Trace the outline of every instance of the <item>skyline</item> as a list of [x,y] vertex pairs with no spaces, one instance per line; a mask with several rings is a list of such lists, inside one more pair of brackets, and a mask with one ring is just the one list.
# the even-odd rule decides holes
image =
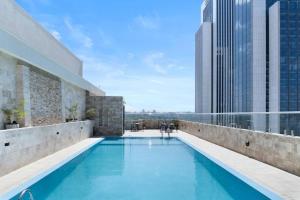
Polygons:
[[80,2],[72,3],[68,0],[62,1],[57,4],[52,0],[16,0],[32,17],[40,23],[60,41],[79,57],[84,63],[84,78],[103,89],[109,95],[125,96],[127,111],[155,110],[160,112],[167,111],[194,111],[194,35],[200,25],[200,16],[199,12],[201,1],[193,0],[188,4],[178,0],[170,2],[160,2],[156,1],[148,2],[96,1]]
[[213,113],[240,112],[261,112],[300,111],[300,99],[299,95],[300,91],[299,82],[300,77],[299,46],[299,21],[300,1],[276,0],[254,0],[250,1],[238,0],[234,1],[212,0],[208,0],[203,5],[201,9],[203,20],[196,37],[196,61],[195,65],[196,71],[196,112],[205,113],[209,112]]

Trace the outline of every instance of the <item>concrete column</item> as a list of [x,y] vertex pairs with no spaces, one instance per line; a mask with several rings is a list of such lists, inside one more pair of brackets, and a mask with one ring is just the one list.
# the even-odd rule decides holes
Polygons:
[[[269,10],[269,50],[270,54],[269,79],[269,83],[270,87],[269,88],[270,92],[269,102],[270,112],[281,112],[280,103],[280,3],[278,0]],[[281,124],[280,119],[280,114],[271,114],[269,120],[270,127],[272,132],[280,132],[280,128]]]
[[29,67],[22,65],[17,65],[16,70],[16,97],[17,105],[19,105],[24,102],[24,107],[23,107],[25,114],[24,120],[20,122],[21,126],[25,126],[26,127],[31,126],[31,111],[30,92],[30,71]]
[[196,107],[195,111],[198,113],[212,113],[212,66],[213,68],[212,61],[212,24],[209,22],[204,22],[201,26],[199,30],[196,35],[196,47],[195,58],[196,56],[195,63],[195,87],[196,91],[195,92],[195,107]]
[[266,0],[253,0],[252,3],[252,18],[253,26],[252,24],[253,56],[253,69],[252,74],[253,72],[252,78],[253,76],[252,83],[252,99],[253,103],[251,112],[266,112],[266,54]]
[[276,2],[269,10],[269,41],[270,63],[269,69],[270,73],[269,75],[270,85],[270,111],[273,112],[279,112],[281,111],[280,106],[280,53],[281,55],[280,48],[280,2]]
[[96,109],[95,126],[95,135],[107,135],[105,136],[114,135],[122,135],[123,133],[123,125],[124,121],[123,116],[124,118],[123,107],[123,97],[95,96],[87,96],[87,100],[86,101],[87,105],[87,109],[92,108]]

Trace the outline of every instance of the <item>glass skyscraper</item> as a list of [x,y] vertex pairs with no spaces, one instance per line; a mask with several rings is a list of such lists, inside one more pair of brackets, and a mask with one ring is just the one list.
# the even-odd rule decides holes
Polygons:
[[270,80],[270,111],[300,111],[300,0],[282,0],[274,3],[270,8],[269,14],[270,22],[269,27],[270,31],[269,35],[270,39],[270,57],[269,55],[270,63],[270,74],[269,72]]
[[[205,92],[205,97],[198,92],[198,96],[196,96],[196,112],[202,112],[201,105],[207,105],[208,99],[211,106],[209,112],[218,113],[233,112],[295,111],[300,110],[300,0],[205,0],[202,5],[201,12],[202,22],[200,30],[210,27],[212,28],[210,35],[197,34],[198,42],[205,41],[205,37],[210,37],[211,44],[211,54],[212,58],[209,64],[201,66],[201,60],[206,58],[197,54],[199,62],[196,62],[196,69],[204,69],[203,73],[211,73],[210,93]],[[199,85],[196,84],[196,91],[205,88],[205,84]],[[196,47],[202,47],[200,42]],[[204,102],[204,104],[198,103],[200,101]],[[211,98],[206,99],[207,95]]]
[[[202,14],[202,24],[200,29],[203,29],[203,25],[211,22],[212,32],[211,37],[212,59],[210,66],[212,76],[211,103],[212,104],[210,112],[218,113],[231,112],[253,112],[251,111],[261,112],[265,111],[266,106],[259,103],[266,100],[266,44],[262,45],[266,40],[266,20],[260,20],[266,18],[266,5],[263,0],[207,0],[203,2],[201,10]],[[200,112],[198,101],[206,101],[196,97],[196,112]],[[196,85],[196,93],[199,88],[207,86],[203,85]],[[196,70],[202,67],[199,61],[196,65]],[[202,37],[198,33],[197,37]],[[205,37],[201,39],[205,42]]]

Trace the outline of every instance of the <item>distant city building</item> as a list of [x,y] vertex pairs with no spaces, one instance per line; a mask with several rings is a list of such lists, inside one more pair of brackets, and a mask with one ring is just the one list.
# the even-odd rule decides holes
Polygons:
[[202,3],[201,12],[201,26],[199,30],[196,34],[196,106],[196,112],[203,113],[248,112],[285,111],[291,111],[300,110],[300,27],[300,0],[230,0],[226,1],[222,0],[206,0]]

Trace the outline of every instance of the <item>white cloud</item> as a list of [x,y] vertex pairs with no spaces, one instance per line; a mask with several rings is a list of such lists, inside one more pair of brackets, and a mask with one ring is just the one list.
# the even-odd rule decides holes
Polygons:
[[155,15],[149,16],[145,16],[141,15],[137,16],[134,20],[135,24],[142,28],[151,30],[158,29],[160,26],[160,19],[158,15],[156,13]]
[[155,79],[151,79],[153,80],[150,80],[150,82],[160,85],[162,85],[166,82],[159,80]]
[[145,64],[152,68],[157,72],[161,74],[166,74],[167,72],[166,68],[162,65],[164,64],[162,63],[165,57],[165,54],[161,52],[154,52],[156,53],[151,53],[145,56],[144,61]]
[[[143,71],[139,72],[134,71],[136,66],[130,66],[130,63],[124,63],[120,62],[115,58],[109,58],[102,55],[95,55],[87,53],[78,56],[84,61],[84,77],[96,85],[101,85],[101,88],[109,95],[123,96],[126,103],[126,111],[140,111],[143,109],[147,110],[168,111],[193,111],[194,107],[193,98],[194,86],[194,81],[190,77],[168,74],[167,76],[164,74]],[[159,55],[164,55],[161,57],[165,58],[165,54],[156,54]],[[143,59],[137,62],[143,63]],[[140,58],[137,55],[136,58]]]
[[[186,77],[164,76],[156,76],[143,74],[138,77],[140,78],[134,79],[124,77],[120,77],[116,80],[103,80],[107,88],[113,91],[113,95],[120,95],[124,96],[125,100],[130,108],[125,110],[137,111],[141,111],[142,109],[149,110],[155,110],[163,112],[172,111],[193,111],[194,107],[193,97],[193,93],[194,89],[193,84],[194,83],[193,79]],[[163,85],[157,84],[153,84],[151,80],[155,79],[159,82],[166,83]]]
[[184,69],[184,67],[177,64],[177,61],[173,59],[168,58],[163,52],[153,52],[148,54],[144,57],[143,61],[147,66],[155,70],[156,72],[160,74],[164,74],[164,75],[169,73],[173,71],[171,70],[180,70]]
[[58,31],[54,30],[51,30],[50,32],[52,36],[58,40],[59,42],[62,38],[61,35]]
[[68,17],[67,16],[64,20],[64,24],[65,24],[72,37],[85,48],[89,48],[93,47],[94,44],[92,39],[83,31],[81,26],[80,25],[76,25],[72,23],[71,19]]
[[127,55],[127,59],[130,60],[134,59],[136,57],[134,53],[129,52]]
[[99,41],[100,40],[102,45],[108,47],[108,46],[112,46],[113,42],[113,38],[105,33],[103,30],[99,29],[97,33],[97,37]]

